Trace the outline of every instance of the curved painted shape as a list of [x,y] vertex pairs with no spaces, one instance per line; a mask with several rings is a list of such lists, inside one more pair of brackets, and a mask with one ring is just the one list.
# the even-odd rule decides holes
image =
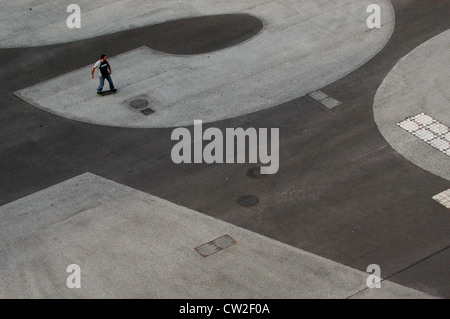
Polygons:
[[414,164],[436,175],[449,180],[450,176],[450,157],[419,139],[396,125],[403,120],[421,113],[425,113],[446,126],[450,126],[450,92],[448,87],[450,80],[450,29],[422,44],[400,60],[387,76],[379,88],[375,98],[374,107],[374,117],[380,131],[389,144],[398,152]]
[[[125,29],[132,20],[135,27],[150,22],[164,22],[178,17],[183,18],[190,14],[201,15],[236,13],[252,15],[264,21],[264,29],[254,37],[235,46],[207,54],[188,56],[169,55],[142,47],[109,59],[115,71],[113,77],[119,93],[107,99],[99,100],[95,95],[96,83],[85,80],[91,66],[17,92],[18,96],[40,108],[71,119],[102,125],[139,128],[190,126],[196,119],[211,122],[236,117],[285,103],[334,82],[366,63],[384,47],[392,34],[395,23],[395,13],[389,0],[377,0],[382,10],[382,28],[369,30],[365,22],[369,14],[365,11],[374,0],[319,1],[307,0],[276,0],[229,1],[197,0],[185,2],[166,1],[142,1],[142,7],[124,5],[129,1],[120,1],[120,11],[115,0],[100,9],[88,11],[83,16],[83,26],[80,32],[86,37]],[[54,30],[48,35],[37,28],[38,35],[28,43],[38,44],[76,40],[68,37],[65,31],[60,34]],[[137,98],[147,99],[155,113],[147,117],[127,107],[128,102]],[[116,14],[117,10],[120,14],[113,24],[103,21],[102,17]],[[20,45],[22,37],[18,33],[16,38],[10,38],[10,44]],[[81,8],[100,5],[81,0]],[[94,33],[89,31],[91,23],[100,31]],[[93,20],[88,18],[91,11],[98,13]],[[40,29],[51,31],[43,24]]]
[[144,32],[152,35],[157,34],[157,37],[152,37],[145,45],[157,51],[170,54],[187,55],[207,53],[224,49],[246,41],[259,33],[264,27],[263,22],[259,19],[250,15],[244,14],[227,14],[225,15],[220,15],[196,17],[170,21],[148,27],[146,27]]

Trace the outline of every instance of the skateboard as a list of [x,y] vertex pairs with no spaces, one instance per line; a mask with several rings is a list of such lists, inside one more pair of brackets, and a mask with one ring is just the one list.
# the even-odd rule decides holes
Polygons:
[[97,94],[102,96],[114,94],[117,92],[117,89],[113,89],[115,90],[111,90],[103,91],[99,93],[97,93]]

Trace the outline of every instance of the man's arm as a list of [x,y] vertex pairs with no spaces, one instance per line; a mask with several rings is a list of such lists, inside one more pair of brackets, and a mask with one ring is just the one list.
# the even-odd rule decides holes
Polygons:
[[94,78],[94,75],[95,69],[99,67],[100,66],[100,62],[102,61],[97,61],[94,65],[91,71],[91,78]]
[[112,72],[109,62],[108,65],[109,73],[112,74]]

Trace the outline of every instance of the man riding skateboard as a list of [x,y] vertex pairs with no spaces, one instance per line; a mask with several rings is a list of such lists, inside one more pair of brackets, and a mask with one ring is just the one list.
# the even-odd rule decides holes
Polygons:
[[111,77],[112,71],[110,65],[107,60],[107,56],[103,54],[100,59],[101,60],[97,61],[92,69],[91,73],[91,77],[93,80],[94,76],[95,69],[99,69],[101,73],[99,77],[100,81],[100,83],[97,89],[97,94],[102,94],[105,78],[109,83],[110,91],[113,92],[117,91],[114,87],[114,85]]

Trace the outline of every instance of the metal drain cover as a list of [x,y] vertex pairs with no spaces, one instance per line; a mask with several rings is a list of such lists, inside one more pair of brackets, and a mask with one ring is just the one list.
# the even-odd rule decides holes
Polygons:
[[231,236],[227,235],[226,235],[219,238],[195,248],[195,249],[198,253],[204,257],[207,257],[217,252],[225,249],[237,243]]
[[156,112],[150,108],[147,108],[143,110],[140,112],[146,116],[148,116]]
[[136,109],[145,109],[149,104],[147,100],[141,99],[134,99],[136,100],[132,100],[129,104],[130,107]]
[[195,249],[198,253],[204,257],[210,256],[211,255],[219,251],[220,249],[212,243],[208,243],[196,248]]
[[237,203],[244,207],[251,207],[255,206],[259,203],[259,199],[256,197],[252,195],[243,195],[245,196],[241,196],[237,201]]

